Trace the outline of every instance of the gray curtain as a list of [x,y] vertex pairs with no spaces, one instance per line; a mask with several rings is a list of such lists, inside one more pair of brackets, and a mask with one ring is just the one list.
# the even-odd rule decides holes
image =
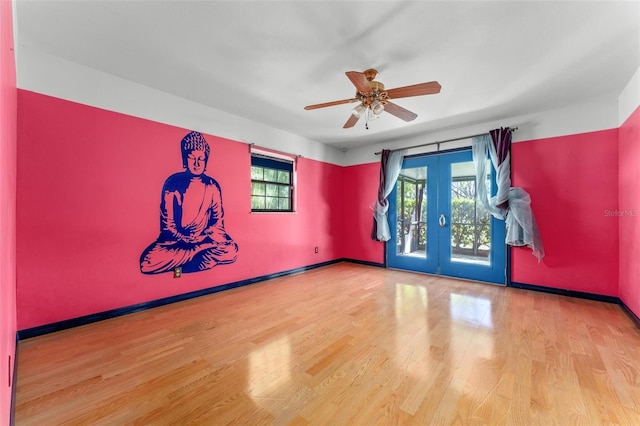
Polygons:
[[[476,170],[476,196],[485,208],[497,219],[505,220],[506,232],[505,243],[512,246],[526,246],[531,248],[534,256],[540,261],[545,255],[536,220],[531,207],[531,199],[529,195],[524,189],[517,187],[511,187],[510,153],[511,143],[511,128],[502,128],[490,131],[488,135],[484,135],[472,138],[472,147],[473,159]],[[488,155],[495,170],[498,189],[496,196],[491,197],[487,192],[484,182],[488,172],[486,159]]]
[[374,218],[371,236],[372,239],[378,241],[387,241],[391,238],[388,220],[388,211],[389,205],[387,197],[391,192],[395,185],[401,170],[404,156],[406,151],[402,150],[393,151],[387,150],[382,150],[381,157],[380,178],[377,199],[373,207],[373,214]]

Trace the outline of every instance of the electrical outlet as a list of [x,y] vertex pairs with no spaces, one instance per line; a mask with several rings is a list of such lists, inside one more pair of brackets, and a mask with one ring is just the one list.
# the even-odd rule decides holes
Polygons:
[[319,252],[319,248],[317,247],[315,247],[315,253],[318,253]]
[[174,270],[174,278],[180,278],[182,275],[182,268],[180,267],[176,267]]

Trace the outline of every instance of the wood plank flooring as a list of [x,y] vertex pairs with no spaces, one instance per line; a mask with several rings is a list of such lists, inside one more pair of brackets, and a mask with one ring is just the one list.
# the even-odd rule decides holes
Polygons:
[[387,425],[472,424],[501,425],[640,424],[640,331],[617,305],[347,263],[338,264],[19,342],[16,425],[170,425],[174,424],[233,425]]

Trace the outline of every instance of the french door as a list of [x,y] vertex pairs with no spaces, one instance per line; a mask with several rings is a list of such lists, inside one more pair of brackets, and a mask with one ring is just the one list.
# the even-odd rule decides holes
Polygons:
[[[476,177],[471,151],[458,152],[405,159],[395,188],[389,197],[389,217],[391,238],[387,243],[387,263],[389,267],[495,283],[505,285],[505,266],[504,221],[493,218],[475,198]],[[497,188],[493,171],[483,182],[494,195]]]

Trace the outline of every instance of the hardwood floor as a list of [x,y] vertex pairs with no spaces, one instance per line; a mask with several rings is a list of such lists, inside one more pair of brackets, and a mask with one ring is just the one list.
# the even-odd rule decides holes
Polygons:
[[17,425],[98,424],[312,425],[541,424],[640,424],[640,332],[618,305],[345,263],[318,269],[43,336],[19,342],[18,373],[15,419]]

